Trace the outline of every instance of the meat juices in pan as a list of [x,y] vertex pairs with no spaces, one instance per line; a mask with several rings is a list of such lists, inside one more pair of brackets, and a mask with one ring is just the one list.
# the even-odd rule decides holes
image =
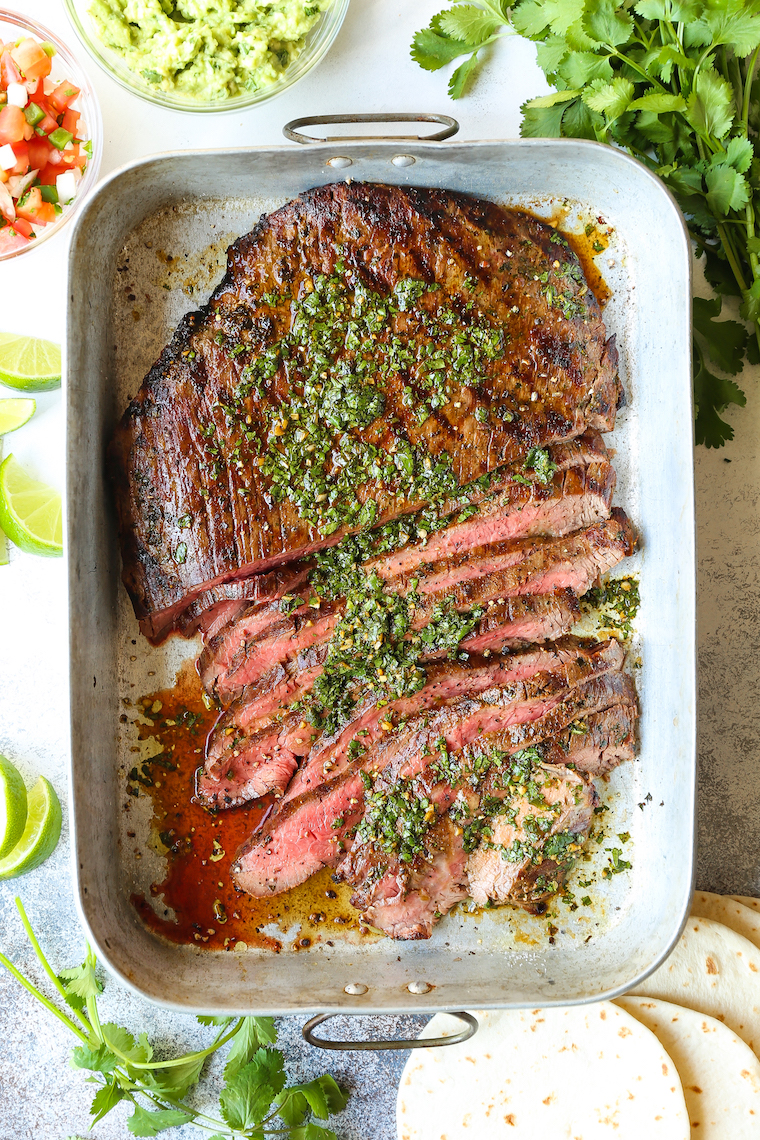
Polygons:
[[633,755],[636,698],[617,642],[595,644],[569,637],[581,597],[636,548],[635,531],[621,508],[611,507],[616,475],[600,432],[611,430],[622,399],[615,348],[575,255],[558,231],[529,215],[445,190],[340,183],[310,191],[267,217],[229,248],[227,273],[205,308],[184,318],[125,413],[110,447],[126,584],[145,635],[156,644],[172,633],[204,637],[198,672],[220,711],[195,783],[198,801],[222,812],[273,794],[275,805],[262,828],[242,846],[231,872],[239,888],[262,898],[291,888],[325,866],[351,885],[354,903],[374,926],[399,939],[428,938],[435,922],[463,897],[538,911],[561,889],[590,825],[596,794],[591,780]]

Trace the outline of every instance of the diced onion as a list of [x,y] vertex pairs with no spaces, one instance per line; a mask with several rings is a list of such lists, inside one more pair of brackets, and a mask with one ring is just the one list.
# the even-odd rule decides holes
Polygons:
[[7,87],[7,105],[12,106],[16,106],[23,109],[27,104],[29,100],[29,93],[24,83],[10,82]]
[[12,169],[18,161],[12,147],[9,143],[7,143],[0,147],[0,169],[8,170]]
[[66,171],[56,177],[56,188],[58,195],[60,205],[68,204],[75,196],[77,191],[77,182],[72,171]]
[[7,186],[13,198],[17,200],[22,197],[25,192],[34,181],[40,171],[32,170],[24,175],[16,175],[9,178]]
[[12,222],[16,216],[15,206],[12,198],[5,184],[0,183],[0,212],[7,220]]

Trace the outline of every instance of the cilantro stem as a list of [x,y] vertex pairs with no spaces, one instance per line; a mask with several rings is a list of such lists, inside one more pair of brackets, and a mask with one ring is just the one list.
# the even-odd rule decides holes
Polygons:
[[[68,1005],[68,998],[65,990],[43,953],[26,914],[20,897],[15,897],[15,903],[28,939],[44,969],[54,986],[64,1000]],[[88,1033],[92,1033],[92,1026],[85,1016],[78,1010],[73,1009],[77,1016],[84,1026]]]
[[243,1019],[239,1018],[232,1030],[220,1039],[215,1040],[207,1049],[186,1054],[178,1058],[166,1061],[137,1062],[130,1059],[109,1042],[108,1046],[115,1055],[133,1070],[141,1070],[164,1069],[187,1064],[191,1062],[211,1055],[234,1037],[241,1027]]
[[717,223],[716,227],[728,261],[738,285],[743,292],[747,289],[743,273],[737,256],[733,246],[733,242],[728,232],[722,223]]
[[760,45],[758,45],[753,54],[748,68],[745,83],[742,107],[742,121],[745,135],[748,134],[748,126],[751,91],[754,73],[760,57]]
[[16,968],[13,963],[0,951],[0,964],[4,966],[18,982],[46,1008],[58,1018],[70,1031],[76,1035],[83,1044],[90,1045],[91,1041],[70,1018],[61,1011]]

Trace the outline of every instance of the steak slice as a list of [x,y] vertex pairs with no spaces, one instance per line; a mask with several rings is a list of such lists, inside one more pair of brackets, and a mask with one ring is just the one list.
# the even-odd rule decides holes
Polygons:
[[502,801],[497,812],[488,819],[482,840],[466,862],[469,893],[477,904],[512,902],[531,910],[536,910],[536,904],[555,893],[582,846],[581,838],[588,831],[598,799],[593,786],[576,773],[561,767],[533,764],[530,779],[538,789],[538,794]]
[[[414,613],[414,628],[424,628],[435,609],[445,600],[461,613],[493,599],[526,594],[547,594],[559,589],[570,589],[580,597],[605,573],[634,551],[636,539],[632,525],[623,510],[615,507],[610,518],[578,532],[559,538],[536,538],[486,547],[434,565],[414,580],[421,600]],[[406,579],[395,579],[387,585],[389,590],[401,594],[412,587]]]
[[[443,606],[464,614],[489,602],[520,595],[545,595],[568,589],[582,596],[602,575],[635,550],[635,532],[624,511],[615,507],[610,518],[563,538],[534,538],[482,548],[438,562],[413,578],[396,578],[387,583],[387,592],[401,596],[416,590],[422,600],[413,604],[412,629],[418,631],[428,626]],[[340,621],[343,606],[340,601],[321,606],[317,617],[306,607],[266,625],[263,632],[254,637],[260,619],[256,610],[249,619],[241,619],[227,635],[218,635],[225,648],[220,652],[203,654],[199,668],[206,689],[225,705],[279,661],[287,660],[305,648],[331,636]]]
[[572,437],[590,427],[609,430],[621,399],[614,344],[607,341],[601,313],[574,254],[549,225],[535,218],[450,191],[351,183],[315,188],[267,217],[229,249],[226,275],[203,310],[186,316],[127,409],[110,447],[122,546],[124,580],[139,618],[150,618],[154,629],[166,628],[200,592],[239,575],[265,570],[330,544],[349,531],[394,518],[512,461],[532,447]]
[[362,912],[362,920],[381,930],[396,940],[416,940],[429,938],[436,922],[469,894],[466,867],[468,856],[464,849],[461,829],[445,815],[441,815],[426,834],[424,852],[415,856],[411,862],[405,863],[372,844],[354,844],[350,853],[339,863],[336,874],[355,887],[350,903]]
[[361,755],[386,737],[389,731],[406,719],[443,704],[498,688],[504,690],[503,699],[513,701],[515,721],[531,719],[536,704],[562,693],[592,675],[602,675],[622,668],[624,655],[618,642],[591,643],[569,638],[555,646],[536,647],[521,653],[501,655],[492,659],[474,659],[466,663],[450,662],[438,667],[427,667],[428,683],[412,696],[384,705],[370,699],[357,708],[355,718],[333,737],[319,740],[286,792],[283,805],[328,779],[333,779],[347,768],[356,754]]
[[636,703],[617,705],[575,723],[562,733],[538,746],[538,750],[546,764],[568,765],[578,771],[593,777],[604,775],[622,762],[633,759],[635,748],[635,723],[638,713]]
[[477,698],[466,697],[432,713],[417,714],[403,730],[374,746],[360,764],[283,806],[262,830],[243,844],[231,869],[239,888],[259,898],[279,893],[303,882],[323,866],[335,864],[350,844],[353,829],[364,814],[364,776],[388,770],[388,780],[412,779],[422,771],[442,746],[455,753],[484,735],[494,734],[494,745],[509,754],[524,749],[560,732],[575,720],[635,697],[632,682],[624,673],[614,673],[600,677],[594,677],[571,690],[560,703],[547,698],[547,711],[533,720],[515,724],[513,703],[498,688]]
[[[327,646],[321,645],[299,655],[296,661],[277,665],[257,683],[247,686],[237,700],[220,717],[208,739],[204,771],[197,776],[196,795],[205,805],[223,808],[232,807],[270,792],[282,797],[301,757],[307,755],[316,737],[312,728],[299,714],[288,714],[289,705],[305,696],[320,673]],[[470,653],[502,650],[506,645],[554,638],[567,631],[578,616],[574,596],[558,595],[552,598],[509,599],[492,605],[473,632],[459,644]],[[368,702],[380,721],[395,712],[399,702],[380,707],[374,699]],[[426,686],[414,696],[424,701],[430,694]],[[403,703],[403,708],[418,708],[413,697]],[[327,758],[320,758],[318,770],[322,779]],[[312,784],[314,769],[305,778],[307,787]],[[359,717],[366,709],[367,701],[356,711]],[[428,675],[435,681],[436,671],[428,668]],[[363,723],[355,731],[365,731]]]

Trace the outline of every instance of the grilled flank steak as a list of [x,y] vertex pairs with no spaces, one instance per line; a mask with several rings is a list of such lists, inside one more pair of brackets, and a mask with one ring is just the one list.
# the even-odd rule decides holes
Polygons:
[[448,191],[345,183],[314,189],[267,217],[229,249],[227,274],[204,309],[186,316],[125,413],[111,446],[126,586],[147,631],[159,637],[204,589],[322,548],[346,533],[402,515],[470,483],[540,446],[577,436],[587,428],[611,429],[621,397],[614,349],[576,257],[555,229],[531,216]]
[[632,522],[611,502],[617,475],[600,432],[612,430],[622,398],[615,347],[573,252],[556,229],[528,215],[449,191],[352,183],[318,187],[267,217],[229,248],[227,274],[203,310],[186,316],[124,415],[110,447],[126,585],[144,634],[156,645],[172,632],[204,639],[197,667],[207,695],[220,709],[196,778],[196,797],[208,810],[233,809],[269,794],[266,822],[239,850],[232,870],[237,887],[259,897],[286,891],[326,865],[352,886],[354,904],[371,924],[397,939],[429,938],[437,920],[468,895],[482,905],[508,902],[540,914],[562,885],[579,852],[598,798],[591,780],[634,756],[637,699],[620,644],[568,637],[587,591],[636,548]]

